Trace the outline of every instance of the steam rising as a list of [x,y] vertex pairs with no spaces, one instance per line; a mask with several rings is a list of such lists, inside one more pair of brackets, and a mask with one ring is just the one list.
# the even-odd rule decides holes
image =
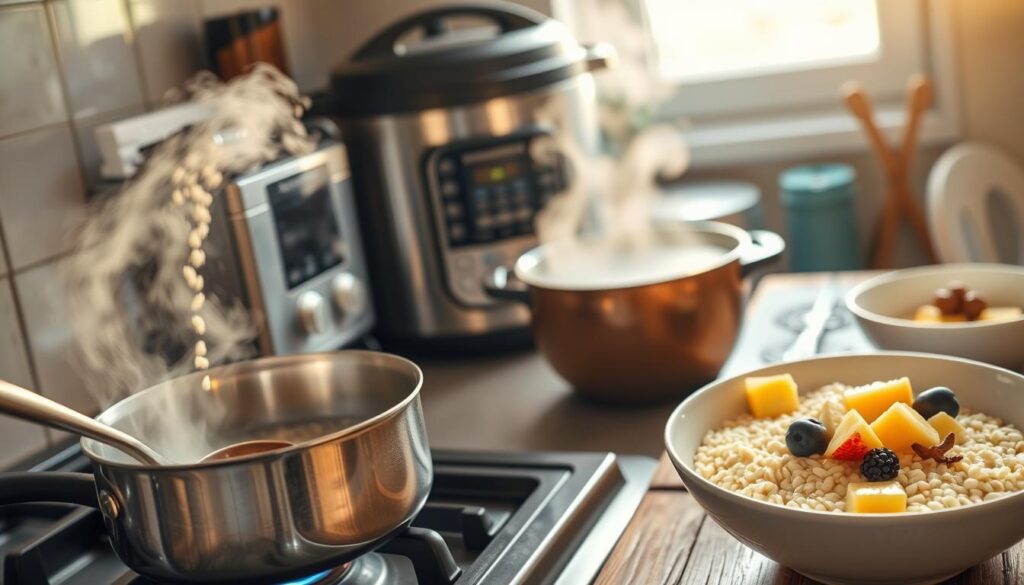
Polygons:
[[647,61],[652,52],[647,36],[638,20],[641,15],[632,13],[622,1],[589,0],[590,10],[579,10],[581,21],[576,24],[585,40],[610,42],[618,51],[617,63],[611,70],[595,73],[599,96],[598,120],[604,142],[601,153],[583,152],[572,138],[561,107],[554,99],[537,116],[539,122],[559,129],[559,148],[567,160],[571,176],[569,188],[549,203],[537,217],[537,233],[542,244],[558,243],[559,254],[545,257],[550,271],[577,271],[583,265],[615,266],[620,261],[642,262],[657,255],[661,259],[650,266],[664,266],[664,254],[655,254],[651,207],[659,191],[657,179],[681,177],[689,165],[689,151],[677,123],[656,121],[660,103],[672,94],[672,88],[650,72]]
[[[313,146],[299,117],[305,105],[294,83],[274,68],[260,64],[248,74],[222,84],[210,73],[201,73],[184,87],[191,100],[210,105],[213,115],[206,121],[195,125],[157,146],[137,176],[114,197],[97,205],[76,240],[76,251],[64,268],[72,330],[76,343],[76,365],[87,389],[101,405],[109,405],[126,394],[192,370],[196,337],[190,324],[193,293],[181,278],[189,254],[187,209],[172,204],[172,175],[182,166],[188,173],[211,167],[226,175],[242,172],[284,153],[308,152]],[[249,353],[255,329],[242,306],[229,306],[215,298],[208,298],[200,313],[206,324],[205,340],[211,364],[242,357]],[[168,400],[165,409],[150,414],[163,420],[161,427],[176,426],[180,431],[174,438],[157,438],[153,448],[174,462],[197,453],[196,445],[178,449],[183,435],[206,441],[205,434],[186,418],[187,406]],[[169,361],[168,348],[187,348]],[[152,346],[155,337],[162,339],[159,347]]]

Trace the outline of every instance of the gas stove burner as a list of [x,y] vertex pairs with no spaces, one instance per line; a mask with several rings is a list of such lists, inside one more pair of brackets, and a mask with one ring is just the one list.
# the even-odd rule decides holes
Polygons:
[[338,585],[351,571],[352,567],[352,563],[350,562],[331,570],[326,570],[308,577],[283,583],[280,585]]
[[[804,318],[811,308],[811,303],[796,306],[782,312],[776,318],[776,324],[794,333],[799,334],[805,327]],[[831,314],[826,322],[825,330],[826,332],[844,328],[851,323],[849,314],[841,302],[834,306]]]
[[[356,560],[342,565],[334,569],[322,571],[307,577],[281,583],[278,585],[378,585],[384,582],[371,575],[369,579],[359,580],[351,580],[347,578],[353,574]],[[158,583],[146,578],[129,573],[114,582],[114,585],[158,585]]]

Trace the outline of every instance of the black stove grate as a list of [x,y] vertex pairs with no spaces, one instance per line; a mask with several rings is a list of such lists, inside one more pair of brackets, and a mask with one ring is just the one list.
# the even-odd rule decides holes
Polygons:
[[[616,458],[610,454],[486,454],[434,452],[434,481],[428,501],[410,527],[376,551],[352,561],[351,571],[336,570],[314,580],[315,585],[361,585],[366,582],[394,585],[498,585],[516,581],[528,571],[544,570],[548,576],[571,564],[573,577],[577,574],[579,562],[570,563],[577,547],[597,534],[601,555],[606,555],[628,517],[609,536],[593,528],[599,516],[621,490],[629,516],[639,501],[655,462],[630,460],[629,468],[641,478],[628,489]],[[102,517],[97,510],[61,504],[24,504],[0,507],[0,585],[153,585],[127,569],[109,546]],[[92,465],[75,447],[37,466],[33,470],[88,472]],[[588,552],[585,571],[596,571],[603,557]]]

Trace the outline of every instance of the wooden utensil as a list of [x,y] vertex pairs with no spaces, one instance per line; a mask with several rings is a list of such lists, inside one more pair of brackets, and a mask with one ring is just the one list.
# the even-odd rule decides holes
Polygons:
[[891,148],[875,122],[872,101],[858,82],[849,82],[843,86],[844,102],[848,109],[859,121],[882,165],[886,178],[885,198],[881,215],[874,234],[871,253],[871,267],[877,269],[889,267],[901,220],[907,218],[931,263],[935,263],[936,259],[924,214],[912,191],[910,184],[911,165],[916,148],[922,116],[931,105],[933,98],[932,84],[925,75],[917,74],[909,79],[907,85],[907,121],[900,150]]

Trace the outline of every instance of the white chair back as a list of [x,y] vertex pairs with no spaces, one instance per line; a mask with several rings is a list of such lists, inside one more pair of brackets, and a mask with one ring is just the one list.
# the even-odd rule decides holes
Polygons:
[[998,262],[1024,265],[1024,168],[996,148],[985,144],[968,142],[955,146],[941,156],[930,173],[927,186],[928,218],[934,244],[941,261],[946,263],[965,262]]

